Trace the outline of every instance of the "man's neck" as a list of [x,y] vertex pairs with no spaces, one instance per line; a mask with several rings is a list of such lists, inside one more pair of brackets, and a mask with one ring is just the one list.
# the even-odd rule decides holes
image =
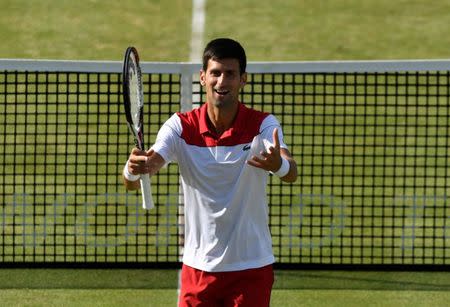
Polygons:
[[212,105],[208,104],[207,112],[209,120],[212,126],[211,128],[214,128],[216,133],[220,136],[223,132],[229,129],[232,125],[238,112],[239,104],[238,103],[229,108],[219,108]]

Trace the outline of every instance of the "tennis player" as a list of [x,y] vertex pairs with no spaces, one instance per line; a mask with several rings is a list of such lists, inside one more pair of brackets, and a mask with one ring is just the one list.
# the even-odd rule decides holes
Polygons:
[[166,163],[175,162],[179,164],[185,201],[185,238],[179,306],[269,306],[274,277],[272,265],[274,261],[271,237],[268,225],[268,203],[266,197],[267,178],[271,172],[286,182],[294,182],[297,177],[297,166],[283,140],[282,127],[273,115],[249,108],[239,101],[239,94],[246,82],[246,54],[241,45],[232,39],[220,38],[207,43],[203,56],[203,67],[200,73],[200,81],[206,92],[206,102],[198,108],[191,111],[172,115],[159,130],[155,143],[149,151],[132,150],[124,170],[125,186],[131,190],[139,188],[139,174],[155,175]]

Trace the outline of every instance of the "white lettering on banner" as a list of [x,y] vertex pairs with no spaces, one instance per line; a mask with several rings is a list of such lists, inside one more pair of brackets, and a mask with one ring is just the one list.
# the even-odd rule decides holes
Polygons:
[[[173,245],[172,238],[178,226],[177,216],[179,195],[167,195],[167,203],[160,206],[158,213],[159,223],[155,225],[148,221],[147,211],[141,210],[140,195],[131,193],[115,194],[89,195],[61,194],[56,196],[50,205],[35,205],[35,196],[28,194],[17,194],[12,196],[12,201],[0,207],[0,231],[4,239],[11,236],[15,246],[34,247],[49,245],[83,245],[91,247],[111,247],[134,243],[138,234],[155,237],[149,244],[156,247],[163,247]],[[383,205],[377,206],[352,203],[352,206],[346,206],[344,200],[333,195],[311,194],[299,194],[297,203],[291,203],[288,214],[271,217],[274,228],[273,236],[283,237],[281,245],[291,249],[314,249],[324,247],[338,246],[342,240],[351,239],[356,235],[360,245],[371,244],[373,231],[382,231],[392,242],[388,246],[405,250],[423,247],[423,240],[431,230],[438,238],[445,240],[450,237],[450,215],[446,209],[447,196],[402,196],[382,199]],[[367,242],[362,242],[366,236],[363,232],[371,230],[372,234],[367,234]],[[148,227],[155,227],[154,231],[148,233]],[[343,231],[351,228],[348,234]],[[84,202],[78,203],[82,197]]]

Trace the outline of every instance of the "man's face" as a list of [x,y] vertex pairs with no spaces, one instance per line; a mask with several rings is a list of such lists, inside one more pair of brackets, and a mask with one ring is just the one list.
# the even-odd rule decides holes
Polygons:
[[207,102],[217,107],[225,107],[239,102],[239,90],[245,85],[247,74],[240,74],[239,61],[236,59],[229,58],[231,59],[223,59],[217,60],[209,59],[206,71],[202,70],[200,73],[200,79],[201,83],[206,89],[206,94]]

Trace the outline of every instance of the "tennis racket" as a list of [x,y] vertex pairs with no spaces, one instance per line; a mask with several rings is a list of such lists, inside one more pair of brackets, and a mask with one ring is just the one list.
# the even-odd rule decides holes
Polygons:
[[[143,107],[144,103],[143,98],[143,89],[141,75],[141,70],[139,64],[139,57],[136,48],[132,47],[126,49],[123,66],[123,80],[122,80],[124,104],[127,123],[130,130],[133,136],[136,147],[142,150],[145,150],[143,129]],[[141,174],[140,179],[141,189],[144,209],[150,209],[154,207],[154,205],[151,193],[151,188],[149,174]]]

